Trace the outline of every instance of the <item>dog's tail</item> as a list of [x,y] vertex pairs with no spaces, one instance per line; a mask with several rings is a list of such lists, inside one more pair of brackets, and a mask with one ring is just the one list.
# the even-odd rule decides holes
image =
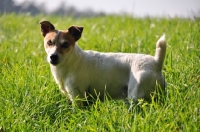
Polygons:
[[156,50],[155,57],[154,57],[156,61],[158,69],[159,70],[163,69],[162,68],[165,57],[166,51],[166,46],[165,33],[163,36],[162,35],[158,41],[157,40],[156,46]]

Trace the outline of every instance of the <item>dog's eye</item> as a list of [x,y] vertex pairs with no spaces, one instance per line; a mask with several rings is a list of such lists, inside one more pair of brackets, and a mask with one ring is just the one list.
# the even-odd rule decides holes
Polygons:
[[62,45],[63,48],[68,48],[70,44],[68,42],[64,42]]
[[53,45],[52,41],[50,40],[46,43],[50,46]]

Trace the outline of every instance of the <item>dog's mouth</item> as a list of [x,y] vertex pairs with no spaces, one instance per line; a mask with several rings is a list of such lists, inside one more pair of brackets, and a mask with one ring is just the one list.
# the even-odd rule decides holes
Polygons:
[[51,59],[50,63],[55,66],[59,64],[59,62],[57,61],[52,61]]

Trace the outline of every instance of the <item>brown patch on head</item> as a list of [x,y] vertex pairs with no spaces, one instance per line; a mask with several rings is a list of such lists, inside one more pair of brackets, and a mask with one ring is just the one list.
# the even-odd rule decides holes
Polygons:
[[44,43],[45,49],[51,48],[51,47],[55,46],[55,40],[56,32],[49,32],[44,38]]
[[45,48],[48,54],[48,50],[49,50],[53,47],[55,46],[56,47],[56,51],[55,52],[59,53],[64,55],[65,54],[69,52],[70,50],[74,48],[75,44],[75,42],[76,42],[74,38],[68,31],[68,30],[59,31],[60,33],[58,37],[57,35],[58,31],[55,30],[55,31],[50,32],[46,35],[44,39],[45,41]]
[[70,35],[68,31],[61,31],[58,39],[57,49],[57,53],[58,52],[62,54],[68,53],[70,50],[74,48],[75,44],[76,41],[74,40],[73,36]]

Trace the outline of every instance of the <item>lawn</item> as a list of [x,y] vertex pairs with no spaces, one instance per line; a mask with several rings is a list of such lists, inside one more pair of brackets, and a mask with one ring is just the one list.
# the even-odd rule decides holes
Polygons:
[[[48,131],[57,132],[72,131],[77,132],[92,131],[96,132],[109,131],[113,132],[118,131],[122,132],[155,131],[163,132],[168,131],[181,131],[194,132],[200,131],[200,19],[191,20],[187,19],[165,19],[147,18],[143,19],[139,18],[132,18],[128,16],[113,16],[86,18],[79,18],[39,15],[35,16],[8,14],[1,14],[0,17],[0,131],[4,130],[5,132],[16,131],[22,131],[26,132],[33,131]],[[165,32],[167,40],[167,52],[163,70],[167,83],[167,92],[164,103],[160,101],[148,103],[143,100],[139,100],[139,102],[129,105],[122,101],[113,101],[99,102],[98,100],[92,105],[85,108],[72,107],[69,103],[67,96],[62,95],[50,71],[49,65],[46,60],[46,55],[43,45],[43,38],[40,33],[39,21],[46,19],[50,21],[55,25],[57,29],[66,29],[71,25],[77,25],[84,26],[83,36],[78,43],[81,48],[85,50],[95,50],[103,52],[119,52],[142,53],[154,55],[155,51],[155,44],[158,38]]]

